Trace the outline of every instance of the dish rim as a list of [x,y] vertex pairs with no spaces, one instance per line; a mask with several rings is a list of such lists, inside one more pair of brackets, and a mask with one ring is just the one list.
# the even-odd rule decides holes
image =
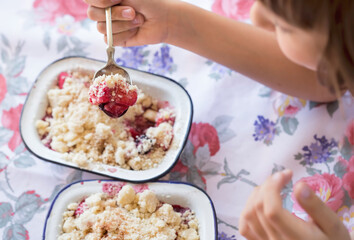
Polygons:
[[[73,185],[78,184],[80,184],[84,182],[92,182],[96,181],[107,182],[125,182],[120,180],[112,179],[87,179],[85,180],[79,180],[68,184],[59,191],[54,198],[51,203],[46,216],[45,219],[44,227],[43,231],[42,240],[46,240],[46,232],[48,220],[53,209],[55,203],[59,197],[62,192],[69,188]],[[152,183],[173,184],[177,184],[186,185],[194,188],[198,190],[204,195],[206,196],[209,201],[212,210],[214,223],[215,235],[214,239],[217,240],[218,238],[218,228],[216,210],[215,212],[215,207],[212,200],[205,190],[193,184],[186,182],[172,181],[160,180],[158,181],[142,183],[133,183],[136,184],[148,184]]]
[[[188,124],[186,134],[184,134],[181,147],[177,152],[172,164],[164,171],[157,175],[152,177],[139,180],[133,180],[121,178],[118,176],[111,175],[98,172],[76,166],[70,166],[66,164],[51,160],[41,156],[29,147],[25,140],[24,141],[22,126],[23,113],[27,104],[30,94],[42,73],[55,63],[68,59],[84,59],[104,63],[104,61],[93,58],[82,56],[67,56],[55,60],[46,66],[40,71],[32,85],[27,95],[22,107],[19,124],[19,129],[21,138],[27,150],[32,154],[38,158],[45,161],[67,167],[106,177],[110,177],[118,180],[133,183],[143,183],[156,180],[164,176],[170,172],[177,163],[182,152],[186,146],[190,131],[192,126],[192,122],[194,113],[193,103],[190,95],[186,89],[179,83],[171,78],[141,70],[133,68],[127,67],[122,68],[130,69],[136,71],[163,78],[175,84],[182,89],[185,93],[189,100],[190,110],[190,115],[188,119]],[[137,171],[143,171],[142,169]]]

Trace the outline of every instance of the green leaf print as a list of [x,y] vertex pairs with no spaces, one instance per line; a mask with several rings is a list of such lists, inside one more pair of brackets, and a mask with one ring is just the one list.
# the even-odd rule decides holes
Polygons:
[[24,193],[18,198],[18,199],[15,206],[15,213],[13,218],[14,222],[18,224],[22,224],[26,223],[31,220],[34,215],[39,208],[42,204],[42,201],[39,195],[35,194],[35,192],[33,191],[28,191]]
[[297,119],[296,118],[292,118],[285,117],[281,118],[281,124],[285,133],[287,133],[289,135],[293,135],[297,128],[299,123]]
[[13,210],[11,204],[6,202],[0,202],[0,228],[1,228],[7,225],[7,223],[11,220],[13,212]]
[[343,177],[346,172],[347,165],[346,167],[346,165],[339,161],[337,162],[336,163],[333,168],[335,175],[340,178],[344,178]]
[[333,117],[334,112],[336,112],[339,107],[339,105],[338,101],[334,101],[336,102],[328,103],[327,106],[327,110],[330,116]]
[[15,225],[11,225],[5,229],[3,236],[3,240],[27,240],[29,239],[28,232],[24,227],[23,225],[19,224],[13,224]]

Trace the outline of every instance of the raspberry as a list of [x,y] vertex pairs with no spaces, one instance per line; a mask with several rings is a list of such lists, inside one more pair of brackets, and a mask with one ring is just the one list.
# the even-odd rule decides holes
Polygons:
[[128,130],[133,138],[135,139],[139,136],[144,134],[147,131],[145,130],[151,127],[154,126],[154,123],[152,123],[146,119],[142,116],[138,116],[131,122],[126,122],[126,123]]
[[123,115],[128,109],[129,107],[125,105],[117,104],[113,102],[110,102],[108,103],[100,105],[100,108],[103,105],[103,109],[106,113],[108,115],[111,117],[119,117]]
[[174,125],[175,119],[174,113],[171,109],[167,108],[162,108],[164,109],[160,109],[158,113],[157,113],[155,126],[159,126],[161,123],[166,122],[170,124],[170,125]]
[[89,99],[92,104],[97,105],[102,103],[106,103],[110,102],[112,94],[111,93],[111,89],[107,87],[106,83],[105,82],[101,82],[97,85],[92,85],[90,88],[89,95]]
[[128,93],[124,94],[122,94],[122,92],[126,91],[121,89],[121,88],[118,89],[120,90],[116,92],[115,102],[120,104],[130,106],[134,105],[137,99],[137,91],[135,90],[129,90]]
[[126,127],[128,128],[128,130],[133,138],[135,139],[137,137],[141,134],[138,130],[130,126]]
[[64,83],[66,79],[66,78],[70,76],[67,72],[61,72],[58,77],[58,86],[61,90],[63,87]]
[[78,206],[74,213],[74,215],[75,217],[81,215],[84,211],[88,209],[88,207],[86,203],[85,204],[85,199],[81,201]]

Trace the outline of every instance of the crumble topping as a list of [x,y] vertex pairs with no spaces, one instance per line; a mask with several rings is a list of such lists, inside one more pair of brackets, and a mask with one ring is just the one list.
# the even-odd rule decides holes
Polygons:
[[44,118],[36,121],[36,127],[43,144],[53,150],[64,154],[65,159],[74,163],[81,167],[90,168],[91,163],[101,163],[126,169],[143,170],[156,167],[160,162],[169,148],[173,137],[173,128],[175,116],[174,109],[167,105],[162,106],[157,100],[137,89],[137,102],[129,108],[125,115],[118,119],[110,118],[97,107],[89,102],[89,88],[93,75],[93,71],[77,69],[61,73],[58,77],[58,84],[48,91],[47,95],[49,103]]
[[161,202],[158,199],[155,193],[148,189],[142,191],[137,193],[131,185],[124,185],[118,193],[113,192],[114,194],[106,192],[93,194],[85,198],[79,202],[70,203],[63,214],[62,227],[62,232],[58,239],[59,240],[104,239],[109,240],[144,240],[148,239],[157,240],[199,240],[198,227],[198,222],[193,211],[188,208]]

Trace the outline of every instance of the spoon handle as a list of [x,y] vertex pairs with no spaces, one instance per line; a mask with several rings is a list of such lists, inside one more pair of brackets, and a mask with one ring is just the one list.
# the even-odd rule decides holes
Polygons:
[[107,42],[108,45],[107,49],[108,63],[114,62],[114,54],[115,50],[113,46],[113,42],[112,27],[112,26],[111,8],[112,7],[109,7],[105,9],[106,21]]

